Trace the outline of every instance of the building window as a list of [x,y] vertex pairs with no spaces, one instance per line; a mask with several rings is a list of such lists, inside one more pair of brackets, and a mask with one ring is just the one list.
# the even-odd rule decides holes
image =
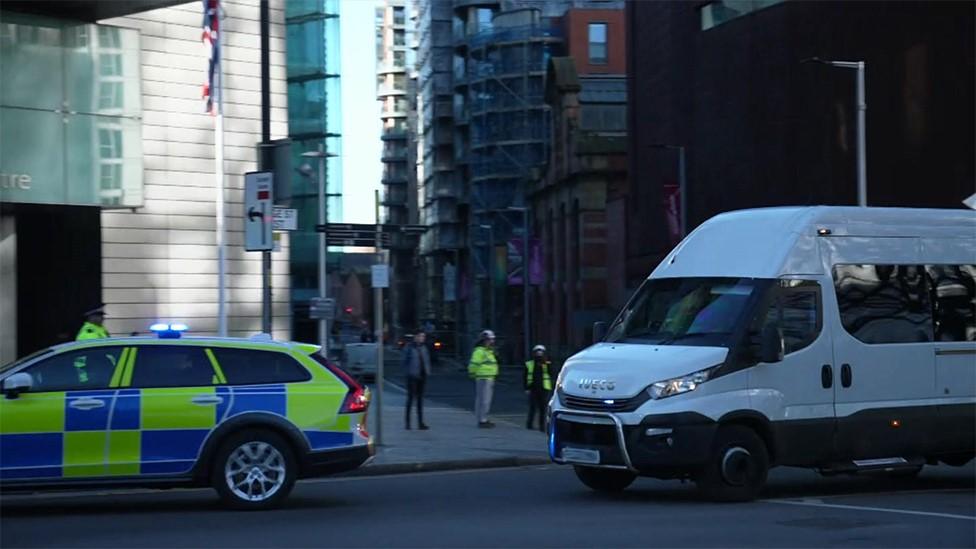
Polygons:
[[594,64],[606,64],[608,60],[607,31],[607,23],[591,23],[588,25],[589,63]]
[[405,7],[393,7],[393,25],[405,25]]
[[719,0],[706,4],[700,8],[701,24],[701,29],[706,30],[747,14],[756,11],[781,3],[784,0]]
[[393,51],[393,59],[394,67],[399,69],[400,68],[405,68],[406,64],[406,51]]
[[402,30],[395,30],[393,34],[393,42],[394,46],[405,46],[405,32]]

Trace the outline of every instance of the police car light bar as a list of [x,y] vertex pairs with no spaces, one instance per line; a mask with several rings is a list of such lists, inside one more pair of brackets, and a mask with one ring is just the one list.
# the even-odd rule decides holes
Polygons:
[[188,326],[183,323],[156,323],[150,326],[150,330],[155,333],[161,339],[177,339],[181,337],[181,333],[188,330]]

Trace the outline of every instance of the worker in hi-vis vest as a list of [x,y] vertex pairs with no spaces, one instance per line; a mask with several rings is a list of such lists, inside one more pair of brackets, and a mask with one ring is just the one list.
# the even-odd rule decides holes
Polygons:
[[495,426],[488,418],[492,399],[494,383],[498,373],[498,361],[494,350],[495,340],[495,333],[490,330],[483,330],[472,354],[468,367],[469,374],[476,382],[475,401],[475,407],[474,411],[478,421],[479,428],[490,428]]
[[529,407],[526,428],[532,429],[533,419],[538,411],[538,427],[539,431],[545,431],[545,412],[547,402],[551,395],[553,374],[552,364],[547,355],[546,347],[542,345],[536,345],[532,350],[532,358],[525,363],[526,370],[524,380],[524,387],[529,400]]

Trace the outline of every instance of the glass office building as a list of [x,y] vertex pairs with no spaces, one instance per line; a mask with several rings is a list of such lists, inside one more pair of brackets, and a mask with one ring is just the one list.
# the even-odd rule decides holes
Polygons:
[[293,313],[292,338],[303,341],[317,341],[316,322],[308,317],[308,301],[318,295],[318,235],[314,230],[318,217],[318,159],[300,156],[306,151],[318,151],[320,146],[332,156],[326,159],[326,187],[328,195],[328,219],[333,222],[342,220],[342,189],[341,136],[339,0],[289,0],[285,5],[287,43],[288,120],[292,159],[292,207],[298,210],[298,231],[291,231],[291,294]]

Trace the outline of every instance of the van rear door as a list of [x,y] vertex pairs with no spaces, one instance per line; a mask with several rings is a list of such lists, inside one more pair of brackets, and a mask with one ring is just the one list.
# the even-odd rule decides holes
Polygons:
[[834,361],[838,384],[835,400],[837,420],[837,450],[843,456],[855,459],[911,457],[924,456],[937,445],[938,420],[935,396],[932,308],[925,268],[919,260],[919,241],[913,238],[834,237],[823,239],[823,251],[829,255],[835,291],[825,294],[826,309],[837,311],[841,320],[834,323],[833,338]]

